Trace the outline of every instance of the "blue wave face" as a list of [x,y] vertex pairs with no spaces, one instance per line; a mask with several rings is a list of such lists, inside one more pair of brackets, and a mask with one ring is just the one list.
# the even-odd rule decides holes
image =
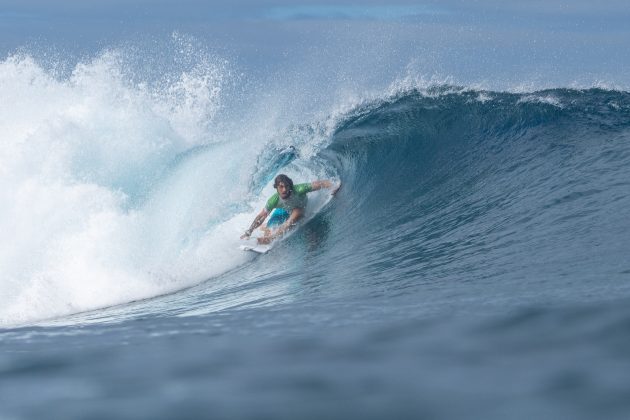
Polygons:
[[[580,91],[558,89],[525,94],[469,91],[429,95],[411,92],[398,96],[341,123],[325,155],[338,164],[345,190],[329,217],[335,226],[323,258],[339,261],[340,280],[347,279],[347,287],[367,288],[375,294],[381,285],[388,284],[380,293],[387,295],[412,294],[447,300],[453,289],[461,288],[459,300],[506,300],[521,304],[531,300],[561,299],[578,302],[594,293],[605,297],[612,289],[625,294],[624,280],[630,269],[623,254],[630,244],[625,210],[630,203],[630,94],[596,89]],[[442,282],[437,291],[426,291],[426,283]],[[602,291],[593,293],[593,282],[597,282]],[[478,287],[483,287],[483,295],[478,297]]]

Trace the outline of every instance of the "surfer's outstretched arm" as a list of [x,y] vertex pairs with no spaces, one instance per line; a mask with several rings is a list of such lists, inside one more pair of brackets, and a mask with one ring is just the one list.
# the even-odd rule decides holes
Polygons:
[[248,228],[245,232],[241,237],[241,239],[244,239],[250,237],[253,231],[263,223],[267,217],[269,212],[268,212],[266,208],[263,208],[259,214],[256,217],[252,223],[249,229]]
[[334,195],[338,191],[341,186],[341,185],[340,181],[338,185],[336,185],[330,180],[319,180],[311,182],[311,187],[312,191],[316,191],[321,189],[323,188],[332,189],[332,190],[331,194]]

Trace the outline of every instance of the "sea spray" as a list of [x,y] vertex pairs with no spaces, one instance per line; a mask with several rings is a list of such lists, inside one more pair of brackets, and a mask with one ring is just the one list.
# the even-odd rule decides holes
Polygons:
[[[170,244],[183,239],[176,234],[186,231],[182,209],[154,206],[156,182],[169,177],[170,166],[180,154],[207,141],[208,128],[219,104],[221,78],[216,78],[217,68],[209,67],[207,74],[198,68],[183,72],[170,85],[151,90],[144,84],[132,84],[124,75],[122,54],[115,51],[108,51],[90,60],[78,63],[69,78],[57,79],[26,54],[10,56],[0,64],[0,94],[3,106],[1,120],[3,147],[0,153],[2,176],[1,224],[5,237],[1,254],[2,307],[1,324],[10,324],[124,302],[163,293],[199,281],[222,268],[217,264],[191,270],[167,269],[185,257],[171,249]],[[213,182],[207,175],[204,191],[212,191],[221,181],[220,177]]]

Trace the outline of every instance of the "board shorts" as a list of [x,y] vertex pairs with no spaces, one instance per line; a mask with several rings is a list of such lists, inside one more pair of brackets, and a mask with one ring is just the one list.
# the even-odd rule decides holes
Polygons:
[[285,210],[281,208],[276,208],[272,213],[270,218],[268,222],[267,223],[267,227],[270,228],[279,226],[286,221],[289,217],[289,213]]

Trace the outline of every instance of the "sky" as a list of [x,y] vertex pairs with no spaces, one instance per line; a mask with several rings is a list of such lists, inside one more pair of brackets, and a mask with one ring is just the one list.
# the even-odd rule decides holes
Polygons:
[[67,18],[78,18],[98,20],[124,19],[138,21],[149,20],[172,21],[261,20],[330,19],[365,20],[386,20],[406,18],[421,20],[437,16],[445,20],[453,19],[461,21],[498,20],[504,23],[511,17],[515,23],[521,18],[521,24],[554,24],[570,23],[576,27],[603,24],[602,30],[610,30],[610,24],[622,30],[630,14],[630,6],[626,1],[610,0],[596,4],[592,1],[574,0],[570,1],[550,0],[509,1],[491,0],[466,1],[462,0],[422,1],[410,1],[400,0],[393,2],[369,0],[354,1],[342,0],[329,1],[323,0],[308,1],[264,0],[209,1],[197,0],[111,0],[104,2],[73,0],[3,0],[0,15],[3,22],[14,19],[51,20]]
[[488,0],[466,1],[451,0],[435,1],[321,1],[251,0],[242,1],[162,0],[110,0],[106,2],[71,0],[3,0],[0,10],[0,53],[4,58],[18,50],[26,50],[37,56],[48,50],[63,51],[70,55],[85,55],[131,43],[138,45],[167,38],[174,32],[185,34],[234,61],[246,71],[253,72],[329,62],[333,69],[348,67],[349,61],[360,61],[362,68],[370,67],[375,70],[374,78],[389,77],[410,69],[427,75],[453,79],[462,83],[476,83],[500,86],[522,84],[578,85],[602,83],[623,88],[630,85],[630,77],[625,70],[630,64],[630,2],[610,0],[604,2],[547,0],[513,1]]

